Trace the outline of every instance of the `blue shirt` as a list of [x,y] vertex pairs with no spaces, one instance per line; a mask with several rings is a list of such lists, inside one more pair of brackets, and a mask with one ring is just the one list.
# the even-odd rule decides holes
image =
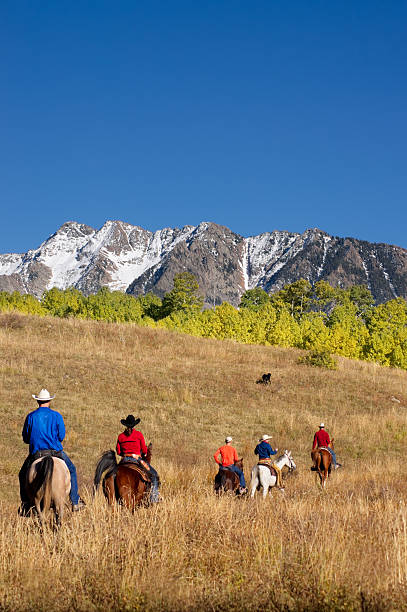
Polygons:
[[270,444],[265,441],[263,441],[257,445],[255,449],[255,454],[259,455],[259,459],[266,459],[277,453],[278,452],[273,450]]
[[54,411],[47,407],[42,406],[27,415],[22,432],[23,441],[29,445],[29,453],[33,454],[40,450],[45,450],[52,449],[60,452],[63,448],[61,443],[65,436],[65,427],[63,419],[60,413]]

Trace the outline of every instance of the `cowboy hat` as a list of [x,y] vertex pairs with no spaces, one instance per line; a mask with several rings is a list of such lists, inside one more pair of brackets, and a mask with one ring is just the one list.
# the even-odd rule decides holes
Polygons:
[[227,436],[225,439],[225,442],[228,443],[232,441],[233,440],[231,436]]
[[32,394],[32,398],[38,401],[42,402],[46,402],[51,400],[54,399],[55,395],[51,396],[48,390],[46,389],[41,389],[41,390],[37,397],[37,395]]
[[260,442],[268,440],[272,438],[273,437],[266,434],[265,434],[259,439],[259,443]]
[[140,422],[140,418],[138,418],[136,419],[133,415],[129,415],[125,418],[127,419],[121,419],[121,424],[122,424],[127,427],[133,427],[139,423]]
[[324,424],[322,421],[319,426],[319,428],[324,428]]

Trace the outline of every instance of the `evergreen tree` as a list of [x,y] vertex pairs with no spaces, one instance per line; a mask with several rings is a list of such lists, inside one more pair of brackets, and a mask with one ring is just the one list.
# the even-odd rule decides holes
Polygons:
[[273,305],[278,306],[282,301],[289,309],[291,315],[297,318],[301,317],[303,313],[307,311],[312,293],[312,287],[310,282],[304,278],[286,286],[270,298]]
[[256,288],[245,291],[242,296],[239,308],[249,308],[253,310],[257,310],[267,303],[270,303],[270,296],[260,287],[256,287]]
[[188,272],[183,272],[174,276],[174,286],[172,290],[163,297],[162,304],[162,317],[169,316],[172,312],[183,311],[187,312],[191,315],[202,309],[203,303],[203,298],[198,294],[199,286],[194,276]]

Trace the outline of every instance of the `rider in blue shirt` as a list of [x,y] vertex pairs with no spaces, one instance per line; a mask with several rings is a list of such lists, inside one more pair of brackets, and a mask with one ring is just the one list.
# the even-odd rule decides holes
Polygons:
[[25,515],[29,511],[30,506],[25,489],[26,475],[29,467],[32,462],[41,455],[41,451],[56,451],[58,456],[64,460],[70,473],[71,483],[70,497],[73,512],[79,510],[84,504],[80,498],[78,493],[78,489],[76,469],[70,458],[63,450],[62,442],[65,436],[65,427],[63,419],[60,413],[50,409],[50,401],[56,396],[51,396],[46,389],[42,389],[38,396],[35,395],[31,396],[38,401],[38,408],[27,415],[22,432],[23,441],[29,445],[29,454],[24,463],[19,473],[21,504],[21,514]]
[[268,459],[277,453],[278,449],[273,450],[269,441],[272,437],[265,434],[262,437],[256,447],[254,452],[259,456],[259,460],[263,459]]
[[[277,453],[278,449],[273,450],[269,441],[273,437],[266,434],[262,436],[254,451],[259,457],[259,462],[261,461],[267,465],[271,468],[271,457]],[[273,465],[275,471],[277,475],[277,486],[283,489],[281,471],[276,465]]]

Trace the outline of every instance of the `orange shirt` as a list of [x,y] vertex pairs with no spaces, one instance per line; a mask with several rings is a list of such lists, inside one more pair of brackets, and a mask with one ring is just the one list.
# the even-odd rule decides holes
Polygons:
[[[234,447],[224,444],[226,445],[222,446],[215,452],[214,457],[215,461],[220,465],[226,466],[233,465],[238,459],[238,455],[236,450]],[[221,455],[221,462],[218,458],[219,454]]]

